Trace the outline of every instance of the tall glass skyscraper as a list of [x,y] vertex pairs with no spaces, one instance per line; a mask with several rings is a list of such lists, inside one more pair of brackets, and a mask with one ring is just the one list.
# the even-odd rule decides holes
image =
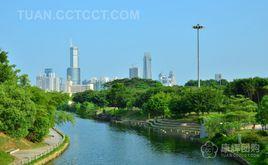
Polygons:
[[143,66],[143,78],[146,79],[152,79],[152,75],[151,64],[151,56],[150,52],[146,52],[144,53]]
[[67,79],[68,81],[72,81],[72,84],[75,85],[79,85],[81,83],[80,74],[79,62],[79,58],[78,54],[79,56],[78,48],[72,45],[70,47],[70,66],[67,70]]

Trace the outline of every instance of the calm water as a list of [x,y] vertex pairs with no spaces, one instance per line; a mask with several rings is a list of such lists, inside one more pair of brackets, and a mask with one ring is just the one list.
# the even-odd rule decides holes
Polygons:
[[219,157],[209,160],[202,158],[199,147],[191,143],[175,138],[159,137],[148,131],[137,131],[121,128],[123,127],[113,126],[107,123],[103,123],[92,120],[76,118],[76,125],[66,124],[58,128],[71,137],[71,142],[69,148],[58,158],[54,160],[51,164],[59,165],[70,164],[87,165],[94,164],[107,165],[111,164],[120,165],[159,165],[198,164],[210,165],[221,164],[237,164],[233,162]]

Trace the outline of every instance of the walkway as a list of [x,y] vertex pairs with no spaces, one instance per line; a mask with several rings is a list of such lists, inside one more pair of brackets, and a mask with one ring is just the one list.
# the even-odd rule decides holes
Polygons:
[[45,153],[54,149],[55,147],[56,146],[62,143],[63,139],[63,137],[57,132],[53,129],[50,129],[50,131],[48,137],[44,139],[44,143],[48,144],[47,145],[43,147],[27,150],[21,150],[16,152],[12,154],[16,159],[13,164],[17,164],[15,165],[21,164],[25,164],[22,162],[27,162],[30,160],[34,160],[35,158],[43,153]]

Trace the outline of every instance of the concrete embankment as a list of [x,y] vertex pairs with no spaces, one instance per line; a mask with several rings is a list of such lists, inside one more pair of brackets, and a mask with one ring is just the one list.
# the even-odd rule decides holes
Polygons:
[[64,140],[66,141],[56,149],[50,153],[30,164],[40,165],[43,165],[51,161],[59,156],[68,148],[69,144],[69,138],[68,140]]

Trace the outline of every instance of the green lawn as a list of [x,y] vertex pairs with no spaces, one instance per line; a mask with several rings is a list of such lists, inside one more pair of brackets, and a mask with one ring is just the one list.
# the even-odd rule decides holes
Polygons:
[[44,146],[45,145],[47,145],[43,142],[39,143],[34,143],[29,141],[25,139],[21,139],[11,138],[10,136],[6,135],[5,134],[0,132],[0,165],[6,165],[11,163],[15,158],[6,152],[8,151],[16,149],[31,149]]
[[7,165],[11,163],[14,159],[14,157],[7,153],[3,151],[0,151],[0,161],[1,165]]

